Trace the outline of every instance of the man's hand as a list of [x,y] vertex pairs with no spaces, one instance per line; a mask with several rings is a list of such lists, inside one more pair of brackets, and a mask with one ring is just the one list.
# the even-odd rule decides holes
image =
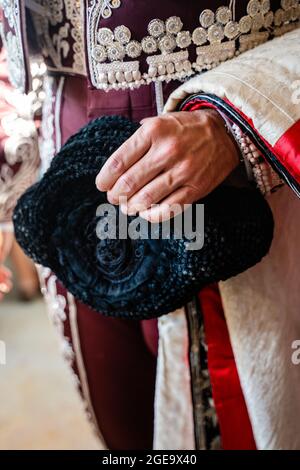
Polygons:
[[10,271],[3,264],[11,248],[13,237],[12,233],[8,232],[3,232],[2,233],[0,229],[0,302],[5,295],[11,290],[12,286],[11,278],[12,276]]
[[[127,206],[121,206],[122,211],[131,215],[137,214],[152,222],[158,222],[169,218],[169,207],[174,204],[184,205],[192,203],[207,195],[221,183],[233,170],[239,163],[238,151],[233,140],[226,130],[223,120],[215,110],[206,110],[171,113],[157,117],[144,119],[140,128],[110,157],[97,176],[96,183],[99,190],[107,192],[109,203],[118,204],[121,196],[125,196],[129,199]],[[160,205],[151,208],[155,203]]]

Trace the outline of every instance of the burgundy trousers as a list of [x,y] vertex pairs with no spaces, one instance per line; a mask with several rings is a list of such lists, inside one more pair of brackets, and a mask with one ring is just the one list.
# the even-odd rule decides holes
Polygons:
[[[109,449],[152,449],[154,400],[158,335],[156,321],[130,321],[105,317],[74,299],[57,283],[56,287],[64,311],[55,316],[64,317],[63,326],[64,336],[73,352],[72,366],[79,379],[79,387],[86,404],[89,415],[94,422],[96,430],[100,431],[105,442]],[[92,119],[104,115],[122,115],[136,121],[157,114],[154,86],[145,86],[139,89],[106,93],[102,91],[90,90],[85,79],[72,77],[66,78],[55,78],[52,85],[53,96],[51,114],[48,118],[53,121],[53,141],[57,149],[73,134]],[[164,85],[165,98],[178,85],[174,84]],[[53,279],[46,282],[48,288]]]
[[[85,402],[87,411],[96,431],[100,434],[110,450],[152,449],[153,438],[154,402],[158,338],[157,320],[137,321],[105,317],[99,312],[95,312],[75,299],[48,273],[44,281],[44,289],[54,315],[55,322],[63,333],[64,349],[76,375],[80,391]],[[224,448],[253,449],[255,445],[250,422],[240,385],[221,304],[220,296],[216,286],[203,291],[200,296],[209,347],[209,367],[212,380],[213,395],[218,413],[223,440]],[[89,89],[85,79],[71,77],[54,79],[49,119],[49,123],[54,123],[52,137],[57,149],[73,134],[92,119],[104,115],[123,115],[136,121],[156,114],[156,106],[154,86],[145,86],[133,91],[128,90],[108,93]],[[176,82],[164,86],[165,98],[176,86]],[[241,422],[244,430],[244,439],[239,439],[239,426]]]

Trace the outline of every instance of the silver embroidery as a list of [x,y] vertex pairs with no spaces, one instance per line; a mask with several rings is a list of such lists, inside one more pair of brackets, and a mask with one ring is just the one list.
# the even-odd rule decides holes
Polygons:
[[173,35],[169,34],[168,34],[164,36],[159,40],[159,49],[164,53],[169,53],[173,51],[176,47],[176,41]]
[[[0,199],[0,219],[5,220],[10,218],[16,202],[20,196],[29,186],[35,182],[37,175],[39,157],[37,137],[35,126],[33,121],[22,118],[13,113],[2,119],[1,125],[9,139],[5,140],[4,151],[5,158],[7,162],[2,165],[0,171],[0,184],[1,188]],[[22,165],[16,174],[12,171],[11,167],[17,163]]]
[[178,33],[176,40],[177,46],[182,49],[189,47],[192,42],[191,35],[189,31],[182,31]]
[[252,18],[252,30],[254,31],[258,31],[263,27],[264,23],[264,15],[260,12]]
[[[188,59],[189,55],[187,51],[174,52],[176,53],[158,55],[154,56],[150,56],[146,59],[149,66],[149,70],[148,73],[150,78],[154,78],[158,76],[162,79],[168,79],[175,71],[178,72],[178,77],[183,76],[188,76],[191,72],[192,65]],[[150,83],[151,80],[148,79]]]
[[101,8],[100,15],[105,19],[109,18],[112,14],[112,9],[115,9],[120,7],[121,5],[121,1],[119,0],[104,0]]
[[176,34],[180,32],[183,26],[183,24],[180,17],[176,16],[172,16],[166,20],[166,29],[167,33],[172,34]]
[[221,23],[221,24],[225,25],[230,21],[232,20],[232,11],[227,7],[219,7],[216,12],[216,18],[217,22]]
[[262,0],[261,3],[261,12],[264,14],[268,13],[270,10],[270,0]]
[[107,49],[107,55],[109,60],[112,61],[122,60],[125,56],[125,49],[123,45],[118,42],[112,42]]
[[[5,94],[5,101],[15,109],[7,114],[1,119],[1,124],[4,134],[7,138],[3,141],[4,145],[4,155],[5,161],[0,168],[0,220],[10,220],[16,202],[20,196],[30,185],[34,183],[37,177],[39,162],[38,137],[36,127],[33,118],[33,96],[25,95],[16,90],[10,91],[7,90]],[[12,168],[15,164],[21,165],[16,173]]]
[[[300,17],[298,0],[281,0],[281,7],[274,13],[270,8],[270,0],[250,0],[247,5],[247,14],[235,22],[235,2],[230,2],[230,6],[221,6],[215,12],[210,9],[203,10],[199,17],[199,26],[193,31],[183,30],[184,25],[181,18],[177,16],[172,16],[165,21],[157,18],[150,21],[147,28],[148,35],[138,41],[132,36],[132,32],[124,25],[120,25],[113,31],[105,26],[98,29],[103,3],[92,0],[89,4],[87,15],[87,28],[89,44],[88,48],[91,77],[94,86],[107,91],[111,89],[132,88],[155,81],[168,81],[174,79],[184,79],[196,72],[214,67],[238,54],[256,46],[268,40],[271,35],[276,36],[296,27]],[[147,73],[141,73],[139,61],[133,61],[128,59],[138,59],[143,53],[146,54],[146,61],[149,66]],[[196,46],[196,52],[197,56],[195,62],[191,63],[189,58],[191,46]],[[105,63],[108,59],[112,63]],[[160,54],[154,55],[159,50]]]
[[14,28],[15,26],[15,15],[19,13],[16,10],[18,7],[17,3],[13,0],[0,0],[0,5],[3,10],[3,12],[8,21],[10,28]]
[[239,22],[239,28],[240,32],[244,34],[249,32],[251,30],[252,24],[252,20],[250,16],[245,16],[241,18]]
[[[72,368],[74,362],[75,356],[70,340],[64,334],[64,323],[67,319],[66,312],[67,302],[65,296],[57,293],[57,277],[53,274],[49,268],[38,266],[38,270],[41,286],[41,291],[44,297],[47,307],[49,317],[51,321],[58,333],[60,342],[60,351],[64,359],[70,368]],[[72,372],[72,377],[77,387],[79,383],[77,376]]]
[[260,12],[260,2],[257,0],[250,0],[247,7],[247,13],[252,17],[253,17]]
[[242,52],[246,51],[258,46],[259,45],[264,43],[268,40],[269,36],[269,32],[256,32],[248,35],[244,35],[240,37],[240,46],[239,51]]
[[150,36],[145,36],[147,37],[143,38],[141,43],[143,51],[147,54],[151,54],[156,52],[158,47],[157,42],[154,38]]
[[114,32],[115,38],[116,40],[122,44],[128,44],[130,41],[131,37],[131,33],[130,29],[123,25],[116,27]]
[[106,61],[107,57],[107,52],[105,47],[101,45],[96,45],[93,50],[92,53],[93,58],[98,62],[102,62]]
[[25,88],[25,83],[23,82],[24,68],[23,52],[21,48],[21,44],[16,35],[9,31],[6,36],[2,34],[4,45],[7,52],[7,63],[8,71],[11,83],[15,88],[19,88],[23,91]]
[[282,9],[278,9],[275,13],[274,22],[275,26],[279,26],[283,23],[284,19],[284,11]]
[[271,11],[269,11],[269,12],[265,14],[264,19],[264,27],[267,29],[271,27],[273,23],[274,19],[274,13]]
[[[62,72],[71,72],[83,75],[85,74],[85,64],[82,20],[81,13],[81,0],[52,0],[48,2],[48,0],[37,0],[45,9],[49,14],[42,16],[32,11],[32,16],[34,20],[36,30],[39,37],[41,37],[44,44],[43,51],[45,55],[50,57],[54,65],[47,67],[51,70],[58,70]],[[63,63],[70,51],[70,38],[72,38],[72,63],[69,67]],[[49,29],[50,26],[60,26],[58,32],[52,36]]]
[[48,0],[48,4],[47,6],[49,13],[49,18],[52,25],[54,26],[59,23],[63,22],[63,0]]
[[148,26],[148,30],[149,34],[155,38],[159,38],[160,36],[164,34],[165,30],[165,24],[162,20],[158,19],[151,20]]
[[224,38],[224,30],[222,26],[218,25],[213,25],[209,27],[208,32],[208,39],[210,43],[220,43]]
[[213,11],[208,9],[205,10],[201,12],[199,20],[200,21],[200,25],[205,28],[207,28],[214,24],[215,19],[215,15]]
[[[270,0],[250,0],[247,5],[247,14],[235,23],[235,2],[230,2],[230,6],[221,6],[215,11],[208,9],[203,10],[199,17],[199,26],[193,31],[183,31],[184,26],[181,18],[173,15],[165,21],[157,18],[149,22],[147,35],[139,41],[134,38],[129,28],[124,25],[117,26],[114,31],[104,27],[100,28],[100,21],[111,16],[113,10],[121,6],[121,0],[90,0],[86,10],[87,17],[88,61],[93,85],[106,90],[133,87],[159,80],[184,79],[192,74],[231,58],[234,40],[234,54],[244,51],[268,40],[270,36],[279,36],[299,25],[300,13],[299,0],[281,0],[281,7],[271,12]],[[71,72],[86,76],[82,24],[82,0],[37,0],[49,13],[43,16],[33,13],[38,32],[44,39],[44,53],[50,57],[53,63],[48,69],[64,72]],[[21,37],[19,12],[17,0],[0,0],[7,21],[14,29],[5,33],[3,40],[9,52],[8,63],[13,84],[23,90],[25,85],[25,69],[23,49]],[[192,43],[196,49],[197,57],[191,68],[186,64],[190,56],[181,63],[167,62],[162,56],[174,53],[179,49],[184,50],[190,48]],[[146,54],[146,59],[160,50],[161,66],[149,66],[148,73],[141,73],[135,61],[142,53]],[[50,34],[49,25],[58,27],[56,34]],[[72,52],[73,61],[70,66],[64,65]],[[203,66],[203,55],[205,51],[208,55]],[[109,67],[102,68],[106,61],[110,61]],[[126,65],[119,64],[124,60]]]
[[224,33],[227,38],[232,39],[236,38],[238,35],[240,31],[239,29],[239,25],[237,22],[231,21],[227,23],[224,29]]
[[124,87],[127,84],[134,84],[139,85],[141,78],[141,74],[139,70],[139,61],[122,62],[120,61],[116,61],[111,63],[98,64],[97,68],[98,74],[98,78],[102,88],[107,89],[109,84],[111,84],[113,88],[117,89],[119,84]]
[[218,65],[221,61],[225,61],[229,59],[234,57],[235,51],[235,41],[228,41],[224,43],[217,43],[212,45],[204,46],[197,48],[197,59],[196,64],[193,64],[195,69],[200,71],[204,69],[210,69]]
[[98,31],[97,38],[100,45],[107,46],[111,45],[114,40],[114,35],[112,31],[108,28],[102,28]]
[[7,62],[9,78],[12,85],[20,91],[25,93],[26,80],[25,63],[23,45],[21,31],[21,13],[18,0],[0,0],[0,6],[11,30],[6,32],[2,23],[0,25],[0,32],[3,43],[7,52]]
[[199,46],[205,44],[207,41],[207,33],[206,29],[202,28],[203,27],[199,27],[195,29],[193,33],[192,38],[194,44]]
[[41,174],[44,174],[48,169],[55,154],[55,148],[53,136],[54,136],[54,116],[53,109],[55,101],[54,90],[55,79],[52,77],[46,75],[44,81],[43,85],[45,97],[44,99],[42,113],[41,136],[40,144],[41,166]]
[[138,41],[134,41],[134,40],[128,43],[126,47],[126,52],[129,58],[135,58],[139,57],[142,51],[142,47]]

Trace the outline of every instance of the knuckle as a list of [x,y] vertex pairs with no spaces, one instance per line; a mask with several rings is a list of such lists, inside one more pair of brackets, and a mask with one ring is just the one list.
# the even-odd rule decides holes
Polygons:
[[112,155],[110,158],[109,165],[110,163],[110,170],[115,171],[122,171],[124,168],[124,163],[121,157],[117,155]]
[[180,142],[177,138],[172,138],[166,145],[166,153],[170,156],[174,156],[179,154],[181,149]]
[[166,174],[166,186],[170,188],[174,186],[175,183],[176,185],[177,180],[178,180],[173,173],[170,172]]
[[153,198],[152,194],[148,191],[142,191],[140,199],[141,205],[147,208],[151,206],[153,202]]
[[191,203],[198,199],[199,199],[198,194],[197,188],[189,185],[185,187],[184,195],[184,199],[185,199],[187,203]]
[[152,134],[156,134],[160,131],[161,127],[162,121],[160,117],[155,117],[147,122],[145,127],[146,127],[145,131],[146,130]]
[[135,189],[135,182],[133,178],[129,175],[128,174],[124,174],[120,179],[120,185],[123,191],[124,190],[125,192],[129,192]]
[[178,169],[178,178],[181,178],[179,179],[184,180],[189,177],[191,170],[191,166],[190,161],[186,159],[179,164]]

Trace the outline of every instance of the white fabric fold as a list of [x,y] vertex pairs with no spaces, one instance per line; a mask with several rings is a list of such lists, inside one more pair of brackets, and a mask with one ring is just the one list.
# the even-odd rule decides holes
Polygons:
[[[300,273],[299,269],[300,255],[300,200],[286,187],[269,198],[275,221],[275,234],[271,251],[258,265],[242,274],[220,284],[225,313],[238,370],[258,449],[300,449],[300,365],[292,364],[293,342],[300,339]],[[300,28],[259,47],[188,81],[172,93],[165,107],[165,112],[173,111],[182,100],[193,93],[204,92],[211,93],[228,100],[245,114],[264,138],[273,145],[300,117],[300,100],[293,99],[294,85],[300,76]],[[170,433],[170,441],[166,440],[156,444],[159,449],[163,443],[169,449],[174,435],[184,434],[186,428],[182,426],[181,413],[178,421],[174,406],[172,415],[163,409],[177,397],[182,411],[185,405],[190,409],[191,403],[190,392],[187,387],[179,387],[178,371],[182,370],[182,381],[186,384],[188,380],[183,368],[187,366],[182,355],[175,353],[187,344],[187,329],[182,330],[183,312],[177,314],[175,327],[181,332],[160,326],[160,337],[159,366],[156,396],[157,427]],[[183,448],[184,442],[175,440],[173,448]],[[165,321],[172,323],[172,313]],[[185,418],[192,420],[191,411]],[[183,341],[180,349],[178,341]],[[181,367],[177,361],[181,358]]]

